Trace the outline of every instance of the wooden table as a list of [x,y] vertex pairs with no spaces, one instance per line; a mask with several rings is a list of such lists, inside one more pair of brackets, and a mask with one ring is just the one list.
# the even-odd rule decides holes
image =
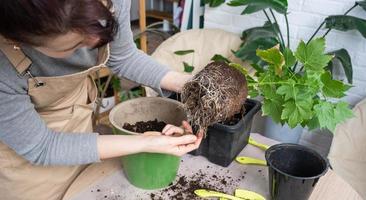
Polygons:
[[[268,175],[267,168],[262,166],[247,165],[243,165],[233,162],[230,166],[226,168],[210,163],[204,157],[198,156],[184,155],[181,164],[178,174],[178,178],[184,176],[188,179],[190,177],[197,177],[196,173],[203,173],[205,176],[199,175],[199,181],[215,187],[217,186],[227,193],[232,193],[236,188],[240,188],[254,191],[261,194],[269,200],[268,183]],[[87,188],[72,198],[74,200],[138,200],[150,200],[152,195],[156,199],[170,200],[177,192],[158,190],[143,190],[136,188],[128,183],[122,171],[120,170]],[[360,196],[345,182],[332,171],[330,169],[327,174],[321,178],[312,194],[310,200],[363,200]],[[242,156],[246,156],[255,157],[260,159],[264,159],[264,152],[257,148],[248,144],[240,154]],[[265,144],[272,145],[277,142],[257,134],[250,134],[254,139]],[[191,200],[193,198],[184,198]]]

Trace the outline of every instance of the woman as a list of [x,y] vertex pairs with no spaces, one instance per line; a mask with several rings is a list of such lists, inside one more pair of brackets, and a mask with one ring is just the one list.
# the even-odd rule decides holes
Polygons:
[[[2,0],[0,4],[0,152],[0,191],[1,199],[61,199],[67,189],[88,164],[98,162],[105,159],[141,152],[155,152],[166,153],[180,156],[197,148],[201,142],[202,134],[177,137],[169,137],[174,132],[183,133],[183,129],[170,125],[164,128],[163,133],[148,133],[137,137],[102,135],[93,132],[91,124],[92,106],[96,97],[96,89],[92,77],[100,68],[107,66],[118,76],[130,79],[153,88],[161,94],[164,94],[161,88],[179,92],[183,85],[190,76],[170,71],[136,49],[129,26],[130,0],[124,0],[57,0]],[[190,125],[183,123],[185,131],[191,131]]]

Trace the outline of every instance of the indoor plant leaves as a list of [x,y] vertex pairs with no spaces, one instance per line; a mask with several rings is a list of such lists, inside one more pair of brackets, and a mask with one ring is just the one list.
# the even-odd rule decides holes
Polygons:
[[345,96],[345,92],[350,88],[342,82],[337,80],[333,80],[329,70],[321,75],[321,80],[323,84],[322,93],[327,97],[340,98]]
[[263,50],[257,49],[256,54],[258,56],[263,60],[270,64],[270,65],[274,67],[277,76],[278,75],[282,75],[282,68],[285,64],[285,59],[283,55],[280,51],[279,49],[279,45],[276,45],[276,46],[266,50]]
[[328,67],[331,72],[332,72],[333,67],[335,58],[336,59],[339,60],[342,66],[349,84],[352,84],[353,77],[353,73],[352,66],[351,58],[347,50],[343,49],[341,49],[331,52],[327,53],[334,56],[333,60],[330,63],[329,61]]
[[194,67],[186,62],[183,62],[184,68],[184,72],[190,73],[191,72],[194,70]]
[[328,55],[326,55],[323,53],[325,49],[325,39],[323,38],[318,38],[309,42],[309,44],[305,44],[305,42],[301,41],[299,45],[295,54],[295,56],[304,66],[306,70],[318,72],[322,72],[332,58],[332,56]]
[[338,15],[334,15],[327,17],[325,20],[326,24],[326,28],[335,29],[341,31],[343,31],[356,30],[360,32],[365,39],[366,37],[366,20],[352,16]]
[[348,103],[342,101],[335,104],[330,102],[325,101],[321,101],[316,105],[314,106],[314,110],[317,115],[320,127],[324,128],[328,128],[329,130],[334,131],[337,124],[343,122],[347,119],[354,116],[352,111],[348,108]]
[[192,49],[188,49],[190,50],[183,50],[175,51],[174,54],[182,56],[185,55],[189,54],[194,53],[194,50]]
[[286,14],[288,6],[287,0],[233,0],[228,3],[229,6],[242,6],[247,5],[247,6],[242,13],[243,14],[249,14],[265,9],[270,8],[275,10],[280,13],[285,14]]
[[[263,96],[264,100],[262,110],[264,115],[270,116],[274,122],[283,124],[287,123],[289,127],[293,128],[299,125],[312,129],[317,128],[327,128],[333,131],[337,124],[352,116],[352,112],[348,107],[348,103],[331,103],[338,99],[344,97],[346,92],[350,87],[341,81],[332,79],[331,73],[326,67],[333,56],[325,54],[325,42],[324,38],[313,39],[308,45],[301,41],[295,53],[286,48],[283,54],[277,46],[264,50],[257,50],[257,54],[261,60],[267,64],[262,68],[256,67],[259,69],[255,74],[258,81],[249,83],[249,89],[258,91],[259,95]],[[297,72],[293,72],[291,68],[297,62],[301,62],[304,66],[304,71]],[[345,113],[343,117],[342,112]]]
[[256,63],[260,60],[256,54],[256,50],[259,49],[267,49],[279,44],[279,40],[277,34],[278,29],[278,25],[276,23],[270,24],[272,23],[265,23],[264,25],[260,27],[256,27],[243,31],[242,36],[243,43],[240,47],[236,52],[234,52],[235,56],[241,59],[242,60],[248,60],[253,62],[251,63]]
[[219,61],[227,63],[231,63],[231,61],[227,58],[221,55],[217,54],[216,54],[209,60],[217,62]]
[[291,100],[292,101],[288,101],[282,106],[284,107],[283,111],[281,115],[281,119],[286,120],[289,126],[289,127],[294,128],[299,124],[300,124],[305,120],[309,119],[313,116],[312,115],[311,109],[313,105],[312,101],[305,101],[301,100],[297,101]]

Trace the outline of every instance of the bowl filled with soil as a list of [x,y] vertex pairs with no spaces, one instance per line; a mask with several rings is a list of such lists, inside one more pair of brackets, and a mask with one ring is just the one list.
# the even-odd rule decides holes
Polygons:
[[[170,99],[157,97],[143,97],[123,102],[114,107],[109,115],[110,121],[113,126],[113,130],[115,134],[128,135],[138,135],[148,131],[162,131],[166,124],[172,124],[178,126],[180,126],[183,120],[186,120],[186,115],[181,103]],[[129,182],[136,187],[144,189],[157,189],[167,187],[176,177],[180,162],[180,158],[176,156],[157,153],[139,153],[121,157],[124,172]]]

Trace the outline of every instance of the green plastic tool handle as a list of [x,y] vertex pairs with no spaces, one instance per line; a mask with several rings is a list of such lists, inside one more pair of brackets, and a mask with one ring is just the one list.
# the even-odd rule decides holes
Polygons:
[[244,199],[230,195],[223,193],[215,191],[203,189],[197,189],[199,190],[195,190],[194,193],[198,196],[203,198],[216,197],[232,200],[246,200]]
[[261,149],[265,151],[269,148],[269,146],[264,144],[262,144],[256,141],[251,137],[249,137],[248,143]]
[[239,156],[240,157],[236,157],[236,161],[240,163],[241,164],[252,165],[256,165],[267,166],[267,165],[266,161],[254,158],[249,157]]

